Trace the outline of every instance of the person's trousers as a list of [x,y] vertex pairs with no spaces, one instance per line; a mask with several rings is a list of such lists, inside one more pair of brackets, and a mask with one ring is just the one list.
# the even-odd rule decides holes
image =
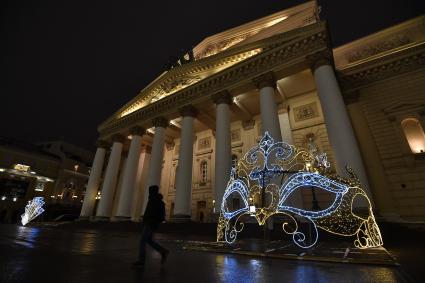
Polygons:
[[139,261],[143,262],[145,261],[146,249],[146,244],[148,244],[159,253],[164,254],[167,250],[163,247],[153,240],[153,228],[147,225],[143,225],[141,238],[139,248]]

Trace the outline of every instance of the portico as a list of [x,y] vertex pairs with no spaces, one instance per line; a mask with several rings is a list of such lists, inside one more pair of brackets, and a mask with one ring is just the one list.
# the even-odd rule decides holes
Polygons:
[[[208,38],[194,49],[195,60],[168,70],[143,90],[132,100],[99,126],[100,138],[111,143],[109,158],[107,158],[104,145],[98,149],[81,215],[85,217],[94,216],[98,219],[123,220],[137,220],[142,216],[148,197],[148,186],[158,185],[166,203],[167,218],[174,221],[199,221],[202,217],[205,222],[213,220],[212,215],[219,210],[223,193],[229,179],[232,164],[257,142],[263,132],[268,131],[275,140],[327,153],[329,160],[338,173],[344,174],[346,164],[354,168],[365,188],[369,188],[369,182],[357,141],[335,74],[331,45],[326,24],[310,17],[314,11],[314,7],[310,7],[310,14],[305,13],[305,24],[295,26],[295,18],[287,24],[294,27],[287,31],[262,27],[269,33],[261,38],[258,29],[274,19],[267,19],[257,23],[257,33],[253,34],[253,25],[238,27],[246,37],[241,41],[213,52],[212,46],[226,39],[226,33]],[[306,193],[291,201],[298,206],[311,207],[311,195]],[[328,195],[317,192],[319,206],[325,206],[330,201]],[[101,198],[94,213],[93,202],[98,190]],[[275,17],[274,21],[291,12],[285,11]],[[102,180],[100,171],[102,167],[106,168]],[[235,199],[233,204],[236,208],[240,203]],[[151,149],[149,153],[143,150],[147,147]],[[369,190],[369,198],[374,199]]]

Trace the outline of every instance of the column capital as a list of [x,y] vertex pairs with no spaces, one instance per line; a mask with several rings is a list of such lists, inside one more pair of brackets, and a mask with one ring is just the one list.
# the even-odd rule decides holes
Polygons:
[[306,59],[312,71],[313,71],[320,67],[320,66],[327,65],[333,66],[333,54],[331,50],[327,49],[322,51],[321,51],[307,56]]
[[130,128],[129,131],[130,134],[133,135],[143,136],[145,134],[146,130],[144,127],[138,126],[134,126]]
[[106,149],[110,148],[111,144],[108,142],[104,140],[98,139],[96,142],[96,147],[98,148],[102,148]]
[[152,123],[154,127],[160,127],[165,128],[169,126],[169,120],[161,116],[162,117],[157,117],[152,120]]
[[212,95],[212,99],[215,104],[223,104],[221,103],[230,104],[228,105],[232,104],[232,97],[229,91],[225,90],[222,91],[217,93],[216,93]]
[[279,104],[278,105],[278,110],[279,108],[278,112],[279,114],[284,113],[289,113],[289,105],[287,101],[285,101]]
[[255,85],[258,89],[261,89],[265,87],[269,87],[276,88],[276,80],[275,76],[273,72],[268,72],[257,77],[252,80]]
[[189,116],[195,118],[197,116],[198,112],[198,110],[196,108],[189,104],[190,105],[186,105],[179,109],[181,116],[186,117],[184,116]]
[[116,143],[114,142],[124,143],[125,139],[126,139],[124,135],[120,134],[115,134],[111,136],[111,137],[112,142]]
[[148,145],[143,145],[142,148],[142,152],[146,153],[151,154],[152,150],[152,146]]

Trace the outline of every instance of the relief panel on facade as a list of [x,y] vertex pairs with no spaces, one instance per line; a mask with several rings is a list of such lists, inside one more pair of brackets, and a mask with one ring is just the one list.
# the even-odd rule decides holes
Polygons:
[[198,150],[202,150],[211,148],[211,137],[207,137],[199,139],[198,144]]
[[293,109],[295,122],[298,122],[307,120],[321,116],[320,115],[318,110],[318,106],[316,102],[311,103],[296,107]]
[[323,115],[319,99],[316,93],[314,92],[308,94],[293,98],[289,100],[290,110],[289,114],[291,129],[297,129],[312,126],[324,123]]

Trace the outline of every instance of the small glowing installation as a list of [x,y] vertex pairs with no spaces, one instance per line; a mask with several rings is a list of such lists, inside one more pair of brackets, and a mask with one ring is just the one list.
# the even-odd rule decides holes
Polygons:
[[21,215],[21,221],[24,226],[35,218],[39,215],[45,211],[42,207],[45,203],[43,197],[36,197],[31,201],[29,201],[25,208],[25,213]]
[[[244,229],[243,216],[251,216],[255,217],[259,225],[264,225],[269,217],[276,215],[285,216],[285,220],[282,226],[284,233],[291,235],[295,244],[303,248],[309,248],[315,245],[318,239],[319,228],[334,234],[345,236],[355,236],[354,245],[359,248],[379,247],[383,244],[379,228],[375,220],[370,201],[363,189],[354,171],[348,167],[346,169],[350,177],[345,179],[329,171],[330,166],[325,153],[318,154],[283,142],[274,142],[273,138],[266,132],[260,141],[258,146],[251,148],[232,170],[231,177],[223,197],[220,216],[217,228],[217,241],[225,241],[232,244],[236,239],[238,233]],[[316,210],[308,210],[290,205],[290,196],[298,190],[313,189],[326,191],[334,196],[334,200],[327,208]],[[368,204],[368,216],[362,216],[353,213],[353,200],[359,196],[364,197]],[[299,221],[302,219],[313,227],[309,234],[301,231]],[[241,207],[234,209],[231,204],[232,200],[236,195],[240,199]]]

